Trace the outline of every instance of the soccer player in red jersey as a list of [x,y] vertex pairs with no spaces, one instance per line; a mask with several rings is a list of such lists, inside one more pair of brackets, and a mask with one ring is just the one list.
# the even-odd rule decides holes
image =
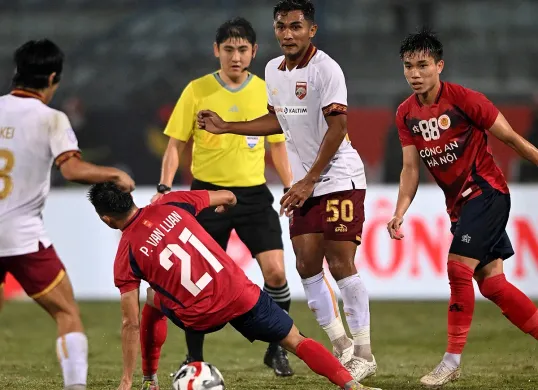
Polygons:
[[[124,368],[119,390],[131,390],[133,373],[138,355],[140,317],[139,302],[139,287],[141,279],[147,281],[150,285],[146,307],[161,310],[176,326],[196,332],[209,333],[222,329],[228,322],[244,336],[251,341],[279,342],[282,346],[299,357],[315,372],[326,377],[342,389],[370,389],[354,381],[351,375],[331,353],[316,341],[302,336],[287,313],[276,304],[267,293],[251,282],[244,273],[194,218],[201,210],[211,206],[218,206],[214,211],[223,212],[237,201],[234,194],[228,190],[208,191],[169,192],[147,207],[139,208],[134,204],[131,194],[121,191],[114,183],[94,184],[87,195],[100,217],[110,228],[123,230],[114,265],[115,284],[121,292],[123,364]],[[156,373],[162,343],[151,354]],[[158,338],[158,329],[148,330]],[[153,384],[150,389],[158,389],[157,384]]]
[[522,157],[538,165],[538,150],[514,131],[499,110],[482,94],[459,85],[439,80],[444,66],[442,43],[427,29],[407,37],[402,43],[400,50],[405,76],[414,93],[398,107],[396,121],[403,150],[403,162],[398,199],[394,216],[388,224],[388,230],[391,238],[399,240],[404,237],[399,231],[405,214],[413,199],[419,183],[419,162],[421,158],[445,194],[447,210],[451,220],[453,237],[448,256],[447,268],[451,292],[448,313],[448,346],[441,363],[431,372],[420,379],[423,385],[436,388],[459,378],[461,356],[471,324],[475,301],[472,278],[476,280],[482,295],[495,303],[512,323],[524,332],[538,339],[538,309],[527,296],[507,281],[503,271],[503,261],[515,253],[505,230],[510,212],[510,195],[505,177],[495,162],[487,142],[488,132],[512,148]]

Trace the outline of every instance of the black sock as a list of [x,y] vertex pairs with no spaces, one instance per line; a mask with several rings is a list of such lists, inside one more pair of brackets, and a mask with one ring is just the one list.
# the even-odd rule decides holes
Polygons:
[[264,284],[264,290],[278,305],[281,308],[288,313],[289,313],[291,302],[291,296],[289,288],[287,281],[282,287],[272,287],[267,284]]
[[185,333],[186,341],[188,352],[189,357],[194,361],[204,361],[203,354],[204,334],[197,332],[193,332],[186,330]]

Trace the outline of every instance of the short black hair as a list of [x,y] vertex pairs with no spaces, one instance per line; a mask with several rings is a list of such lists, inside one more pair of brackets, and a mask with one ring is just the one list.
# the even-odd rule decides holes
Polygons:
[[135,205],[131,194],[127,192],[123,192],[117,185],[111,182],[93,184],[88,191],[88,198],[95,208],[97,213],[102,216],[106,215],[118,218],[125,217]]
[[436,62],[437,62],[443,59],[443,45],[437,37],[435,33],[425,26],[416,33],[410,34],[402,41],[400,48],[400,59],[403,59],[404,55],[411,53],[423,52],[432,56]]
[[48,80],[52,73],[57,73],[52,83],[56,84],[60,81],[65,57],[63,51],[53,42],[47,39],[41,40],[32,40],[27,42],[18,48],[14,54],[14,60],[16,68],[15,74],[13,78],[13,85],[16,87],[24,87],[38,89],[49,87]]
[[231,38],[245,39],[254,46],[256,43],[256,33],[253,27],[249,21],[242,17],[238,17],[233,19],[229,20],[224,23],[217,29],[215,41],[219,45]]
[[273,13],[273,19],[276,19],[277,13],[287,13],[293,11],[302,11],[304,18],[312,23],[315,21],[315,8],[313,4],[310,0],[281,0],[274,6]]

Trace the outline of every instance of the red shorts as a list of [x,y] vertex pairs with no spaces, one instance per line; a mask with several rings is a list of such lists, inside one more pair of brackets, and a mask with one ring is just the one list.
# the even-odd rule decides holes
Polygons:
[[308,199],[301,208],[293,211],[293,215],[290,219],[290,234],[291,238],[304,234],[317,233],[323,233],[325,240],[342,241],[352,241],[360,244],[365,217],[364,212],[365,189],[358,189],[332,193]]
[[14,256],[0,257],[0,284],[4,283],[8,271],[14,277],[24,290],[28,296],[34,299],[38,298],[46,294],[59,284],[65,275],[65,268],[58,256],[52,245],[45,249],[40,242],[38,252]]

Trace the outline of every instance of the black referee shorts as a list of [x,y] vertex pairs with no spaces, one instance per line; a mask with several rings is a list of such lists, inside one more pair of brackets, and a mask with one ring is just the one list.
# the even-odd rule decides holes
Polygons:
[[273,207],[274,198],[266,184],[250,187],[222,187],[194,179],[191,186],[191,190],[228,190],[234,193],[237,199],[237,205],[223,214],[216,213],[213,208],[208,208],[198,214],[197,219],[202,226],[224,250],[226,250],[231,231],[235,229],[240,239],[247,246],[253,258],[260,253],[272,250],[283,249],[282,232],[278,214]]

